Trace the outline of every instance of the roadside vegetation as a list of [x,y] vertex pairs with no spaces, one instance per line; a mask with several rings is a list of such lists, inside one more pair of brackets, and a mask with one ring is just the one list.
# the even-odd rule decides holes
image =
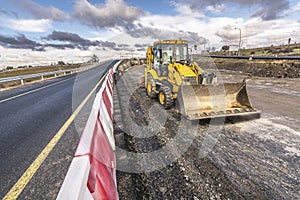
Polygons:
[[290,44],[292,45],[287,45],[275,46],[271,45],[270,47],[266,47],[250,49],[241,49],[240,54],[243,55],[263,56],[289,55],[300,55],[300,44]]
[[[300,55],[300,44],[296,44],[289,44],[277,46],[272,45],[268,47],[263,47],[247,49],[240,49],[240,55],[245,56],[284,56],[282,55],[295,56]],[[235,51],[230,51],[230,49],[229,45],[224,45],[221,49],[221,51],[213,52],[211,52],[211,54],[218,55],[235,55],[238,53]]]
[[[41,73],[48,72],[71,69],[78,68],[82,66],[81,64],[73,64],[69,65],[65,65],[49,66],[41,66],[25,68],[10,69],[10,68],[4,71],[0,72],[0,78],[4,78],[17,76],[21,76],[25,75]],[[13,87],[18,86],[21,84],[20,80],[16,80],[18,81],[12,81],[8,82],[0,83],[0,89],[3,88],[9,88]],[[41,80],[41,77],[36,77],[34,78],[26,79],[22,82],[25,84]],[[54,77],[54,75],[48,75],[43,77],[46,78],[44,79]]]
[[0,78],[5,78],[9,77],[26,75],[39,73],[48,72],[54,71],[71,69],[76,68],[78,68],[82,65],[80,64],[72,64],[70,65],[66,65],[48,66],[43,66],[24,68],[10,69],[0,72]]

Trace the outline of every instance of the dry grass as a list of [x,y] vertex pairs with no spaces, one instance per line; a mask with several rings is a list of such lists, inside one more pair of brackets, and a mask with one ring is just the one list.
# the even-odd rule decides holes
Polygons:
[[300,44],[293,44],[289,45],[275,46],[256,48],[250,49],[241,49],[241,55],[245,55],[262,56],[268,56],[276,54],[279,55],[299,55],[300,49]]
[[[271,56],[277,54],[278,56],[281,55],[300,55],[300,44],[292,44],[288,45],[274,46],[263,47],[248,49],[241,49],[240,52],[241,55],[250,56],[250,55],[257,56]],[[222,52],[218,51],[220,52],[214,52],[211,54],[218,55],[231,55],[235,52]]]
[[0,78],[4,78],[9,77],[26,75],[31,74],[41,73],[45,72],[49,72],[54,71],[71,69],[76,68],[78,68],[82,65],[78,64],[74,64],[74,65],[55,66],[49,66],[35,67],[23,69],[24,68],[19,69],[15,69],[6,71],[4,72],[0,72]]

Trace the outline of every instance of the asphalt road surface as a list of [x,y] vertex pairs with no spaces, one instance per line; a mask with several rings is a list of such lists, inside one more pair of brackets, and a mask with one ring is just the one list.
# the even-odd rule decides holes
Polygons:
[[[0,92],[0,195],[0,199],[3,198],[37,157],[68,119],[99,81],[104,74],[107,68],[116,63],[109,61],[101,64],[89,70],[83,72],[28,85],[5,91]],[[68,128],[57,144],[21,193],[18,199],[55,199],[62,184],[72,159],[91,109],[95,94],[93,94],[89,100]]]

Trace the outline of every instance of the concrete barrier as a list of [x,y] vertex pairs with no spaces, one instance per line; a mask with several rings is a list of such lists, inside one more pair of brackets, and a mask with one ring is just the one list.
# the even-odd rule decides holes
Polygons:
[[80,157],[77,157],[73,159],[66,177],[62,187],[57,197],[57,199],[62,199],[60,200],[67,199],[80,199],[91,200],[94,198],[93,197],[88,189],[87,184],[86,185],[88,178],[90,167],[89,156],[84,156]]
[[115,147],[115,143],[113,133],[113,103],[112,98],[113,74],[120,62],[118,62],[114,67],[110,69],[104,81],[102,86],[96,96],[92,109],[84,130],[79,144],[76,151],[75,155],[59,193],[57,199],[61,200],[76,199],[109,199],[114,200],[119,198],[118,196],[116,178],[116,160],[114,151]]

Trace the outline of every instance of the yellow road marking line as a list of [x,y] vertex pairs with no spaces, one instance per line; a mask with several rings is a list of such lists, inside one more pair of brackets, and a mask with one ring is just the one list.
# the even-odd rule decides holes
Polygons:
[[104,79],[106,76],[108,72],[103,75],[103,76],[100,80],[87,96],[77,108],[74,112],[60,129],[36,159],[29,167],[19,179],[6,195],[3,200],[14,200],[18,198],[18,197],[32,178],[41,165],[53,149],[59,140],[63,135],[73,121],[86,103],[94,92]]
[[6,99],[0,100],[0,104],[1,103],[17,98],[25,95],[30,94],[37,91],[53,86],[66,81],[71,79],[75,77],[71,77],[71,78],[66,79],[52,84],[38,88],[24,93],[11,97]]

